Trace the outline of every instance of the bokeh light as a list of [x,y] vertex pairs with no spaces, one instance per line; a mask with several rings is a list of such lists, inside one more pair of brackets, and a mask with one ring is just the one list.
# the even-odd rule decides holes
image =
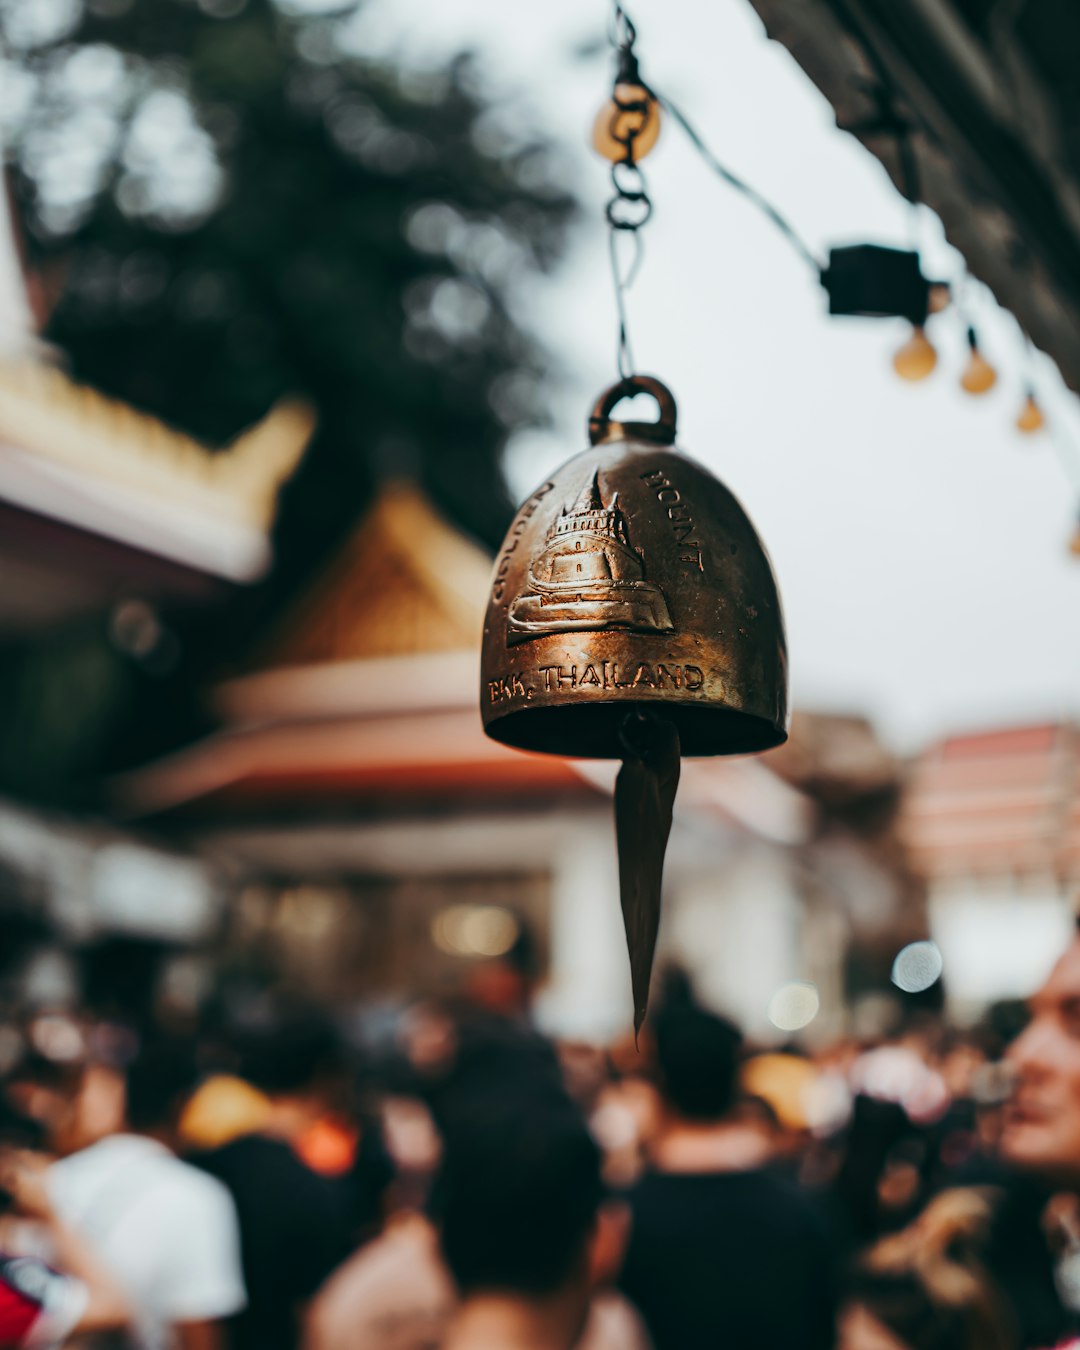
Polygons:
[[892,983],[906,993],[918,993],[930,988],[941,976],[943,968],[943,957],[936,943],[926,940],[908,944],[896,955],[891,974]]
[[516,917],[508,909],[491,905],[457,905],[447,907],[435,916],[431,926],[432,940],[439,949],[451,955],[466,957],[492,957],[506,954],[519,936],[520,926]]
[[788,983],[777,989],[770,1000],[767,1016],[774,1027],[784,1031],[797,1031],[807,1026],[816,1016],[820,1008],[820,998],[815,984],[800,981]]

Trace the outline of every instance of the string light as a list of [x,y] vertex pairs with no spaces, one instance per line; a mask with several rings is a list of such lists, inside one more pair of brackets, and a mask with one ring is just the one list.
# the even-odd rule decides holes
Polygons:
[[655,146],[661,130],[660,104],[641,80],[637,61],[630,46],[623,45],[618,50],[618,65],[611,99],[598,112],[592,132],[592,145],[599,154],[613,163],[629,159],[634,162],[641,161]]
[[754,204],[773,224],[820,279],[822,265],[820,261],[794,228],[772,203],[748,183],[725,166],[715,155],[678,106],[668,97],[660,91],[653,91],[664,109],[680,127],[707,166],[725,183]]
[[967,393],[977,396],[988,392],[997,382],[997,373],[993,366],[983,357],[978,345],[976,332],[973,327],[968,327],[967,334],[969,349],[969,359],[960,379],[960,385]]
[[1015,423],[1016,430],[1028,435],[1037,433],[1044,428],[1046,421],[1045,416],[1036,398],[1034,390],[1029,387],[1026,392],[1025,399]]
[[938,359],[936,350],[927,337],[922,326],[914,326],[908,339],[894,354],[892,361],[895,372],[903,379],[910,382],[920,381],[928,377],[935,369]]
[[[938,354],[925,329],[926,318],[950,306],[950,284],[923,277],[917,253],[866,244],[832,250],[826,266],[770,200],[721,162],[678,106],[662,91],[644,82],[633,49],[638,34],[621,0],[614,0],[611,40],[618,56],[612,95],[595,120],[592,138],[595,149],[611,162],[615,193],[605,208],[610,229],[610,251],[619,322],[618,367],[623,377],[634,371],[624,300],[641,262],[642,249],[638,231],[651,218],[652,206],[638,161],[654,148],[660,133],[662,114],[678,126],[704,163],[724,183],[751,202],[785,238],[830,294],[830,313],[883,317],[905,317],[913,325],[909,337],[891,358],[896,375],[913,383],[929,378],[938,364]],[[918,167],[911,142],[912,125],[897,112],[886,70],[877,68],[878,83],[871,92],[880,104],[875,121],[845,130],[893,135],[897,141],[904,195],[914,206],[920,201]],[[970,355],[958,382],[965,392],[978,397],[997,385],[998,372],[980,350],[974,328],[966,328]],[[1046,428],[1046,417],[1030,384],[1014,427],[1024,435],[1034,435]],[[619,241],[629,235],[634,244],[628,259],[622,252]],[[1080,524],[1069,548],[1080,556]]]

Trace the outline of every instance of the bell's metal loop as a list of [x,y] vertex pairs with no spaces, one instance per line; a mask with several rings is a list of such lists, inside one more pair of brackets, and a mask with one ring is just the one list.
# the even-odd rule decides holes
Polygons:
[[[594,445],[613,439],[623,439],[633,436],[669,445],[675,442],[677,412],[675,400],[669,389],[658,378],[642,375],[630,375],[609,388],[597,400],[589,420],[590,443]],[[658,405],[659,417],[656,423],[629,422],[625,423],[610,421],[610,415],[621,400],[645,393],[652,396]]]
[[[730,491],[704,467],[675,449],[676,404],[668,388],[652,377],[630,376],[601,394],[588,422],[592,448],[572,459],[535,490],[519,509],[496,562],[484,631],[481,671],[482,718],[489,736],[518,748],[580,758],[625,758],[625,715],[638,709],[661,714],[676,726],[683,755],[754,753],[782,743],[787,735],[787,659],[781,605],[768,557],[748,517]],[[611,414],[622,399],[643,393],[654,396],[660,415],[655,423],[612,421]]]

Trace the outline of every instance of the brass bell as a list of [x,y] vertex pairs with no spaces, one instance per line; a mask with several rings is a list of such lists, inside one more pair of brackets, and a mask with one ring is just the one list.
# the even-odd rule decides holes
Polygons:
[[[624,758],[620,724],[628,708],[659,707],[677,726],[683,755],[695,756],[753,753],[780,745],[787,736],[787,662],[782,610],[768,556],[749,519],[733,494],[707,470],[675,450],[676,406],[670,391],[654,377],[632,376],[603,393],[588,423],[592,448],[573,458],[529,496],[513,521],[497,560],[484,628],[481,670],[482,717],[487,735],[510,746],[575,758]],[[622,399],[644,392],[653,395],[661,413],[656,423],[612,422],[610,414]]]
[[[572,459],[533,492],[519,510],[497,559],[485,622],[481,666],[481,713],[486,734],[512,747],[576,758],[622,759],[614,797],[621,897],[634,992],[635,1028],[644,1020],[659,921],[662,871],[682,756],[756,753],[781,744],[787,737],[787,660],[782,611],[770,563],[761,542],[737,499],[710,472],[675,450],[676,406],[670,391],[654,377],[630,376],[604,392],[588,422],[592,448]],[[660,409],[656,423],[614,422],[610,416],[622,398],[649,393]]]

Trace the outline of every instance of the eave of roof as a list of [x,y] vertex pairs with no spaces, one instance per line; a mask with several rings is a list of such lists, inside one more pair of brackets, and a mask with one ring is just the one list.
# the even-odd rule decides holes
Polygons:
[[[879,158],[901,192],[913,193],[939,214],[951,243],[963,254],[972,273],[987,283],[1036,344],[1053,357],[1071,388],[1080,389],[1080,182],[1068,154],[1070,130],[1058,108],[1055,89],[1036,67],[1014,33],[1004,32],[989,45],[981,43],[950,0],[750,0],[771,36],[787,48],[836,109],[837,122]],[[892,116],[907,122],[916,182],[909,182]]]
[[71,381],[62,371],[41,362],[0,363],[0,499],[14,507],[199,571],[239,582],[253,581],[265,572],[270,560],[268,533],[274,515],[278,490],[298,464],[314,428],[313,410],[297,402],[282,403],[225,449],[216,451],[127,406]]

